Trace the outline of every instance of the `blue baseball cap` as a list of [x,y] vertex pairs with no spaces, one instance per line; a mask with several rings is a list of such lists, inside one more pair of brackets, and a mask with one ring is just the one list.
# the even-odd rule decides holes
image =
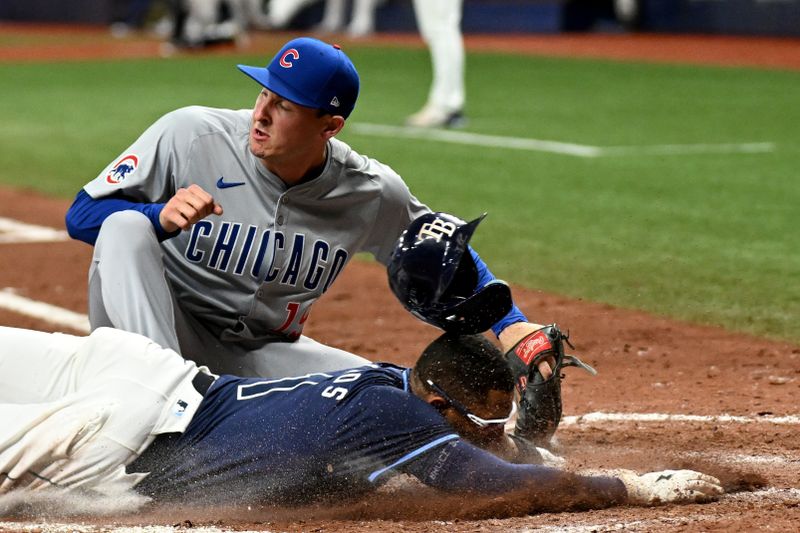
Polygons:
[[340,115],[347,118],[354,109],[359,90],[359,76],[351,61],[338,45],[332,45],[313,38],[304,37],[291,40],[285,44],[265,68],[242,65],[237,65],[240,70],[266,88],[284,98],[299,105],[323,110],[334,115]]

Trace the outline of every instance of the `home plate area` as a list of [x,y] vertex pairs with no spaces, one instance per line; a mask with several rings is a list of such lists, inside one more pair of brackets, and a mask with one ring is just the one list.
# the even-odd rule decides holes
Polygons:
[[[800,392],[800,348],[795,345],[668,319],[644,313],[513,286],[516,303],[533,316],[569,329],[576,354],[599,371],[597,377],[567,369],[563,384],[564,416],[553,451],[566,459],[565,468],[575,471],[627,468],[641,472],[686,468],[706,472],[720,479],[728,492],[715,503],[648,507],[621,506],[583,512],[559,512],[537,509],[536,502],[494,498],[454,497],[436,493],[405,477],[369,497],[291,509],[269,506],[233,508],[157,506],[134,500],[104,501],[87,495],[0,497],[0,531],[376,531],[646,531],[757,530],[767,527],[779,531],[795,530],[800,520],[800,441],[797,402]],[[0,305],[0,325],[85,334],[86,286],[91,247],[65,238],[62,220],[70,201],[43,197],[27,191],[0,190],[0,295],[11,295],[7,299],[51,306],[39,315]],[[407,314],[387,289],[385,270],[375,262],[353,260],[315,306],[304,333],[316,340],[375,359],[409,366],[438,332]],[[58,316],[76,318],[77,322],[58,322]]]

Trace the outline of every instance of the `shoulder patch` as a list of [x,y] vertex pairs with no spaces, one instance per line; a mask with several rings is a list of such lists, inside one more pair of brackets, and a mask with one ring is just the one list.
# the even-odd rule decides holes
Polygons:
[[106,181],[111,184],[117,184],[123,181],[136,170],[138,163],[138,157],[134,154],[128,154],[119,160],[106,175]]

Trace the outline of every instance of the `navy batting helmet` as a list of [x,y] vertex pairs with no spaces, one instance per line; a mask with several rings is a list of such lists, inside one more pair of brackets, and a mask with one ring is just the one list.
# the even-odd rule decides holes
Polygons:
[[388,267],[389,285],[403,306],[421,320],[452,333],[465,334],[479,333],[487,330],[509,312],[512,306],[510,290],[507,284],[500,280],[495,280],[479,288],[477,267],[467,248],[469,240],[485,214],[468,223],[450,214],[438,212],[423,215],[413,221],[401,236],[392,254]]

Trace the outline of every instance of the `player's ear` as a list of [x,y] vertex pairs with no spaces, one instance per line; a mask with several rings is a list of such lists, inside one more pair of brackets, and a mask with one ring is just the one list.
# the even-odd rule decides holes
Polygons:
[[342,116],[338,115],[328,115],[324,117],[326,119],[322,133],[326,140],[337,135],[341,131],[345,124],[345,120]]
[[444,409],[448,406],[448,402],[441,397],[432,393],[426,400],[429,404],[435,408],[440,411]]

